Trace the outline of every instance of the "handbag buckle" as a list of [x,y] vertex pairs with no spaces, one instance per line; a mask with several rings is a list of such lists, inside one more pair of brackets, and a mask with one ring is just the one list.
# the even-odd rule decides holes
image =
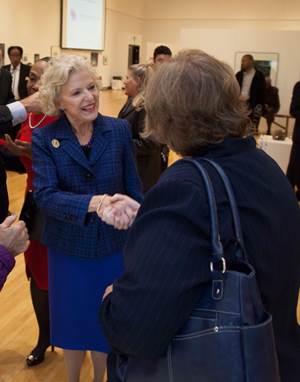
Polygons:
[[[224,274],[226,271],[226,261],[224,257],[221,257],[222,267],[220,271]],[[214,263],[212,262],[210,262],[210,268],[211,272],[214,272],[215,271],[214,267]]]

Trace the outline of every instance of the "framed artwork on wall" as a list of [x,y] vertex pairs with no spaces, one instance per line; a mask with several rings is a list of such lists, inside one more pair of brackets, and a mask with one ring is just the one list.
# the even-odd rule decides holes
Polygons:
[[91,52],[90,58],[90,62],[92,66],[97,67],[98,65],[98,52]]
[[32,65],[32,63],[30,63],[28,57],[29,57],[28,53],[25,52],[23,55],[22,60],[22,62],[26,63],[24,64]]
[[34,63],[36,63],[40,58],[40,54],[34,54]]
[[51,50],[50,53],[51,57],[56,58],[58,58],[59,57],[61,52],[60,51],[60,47],[58,46],[51,46]]
[[0,43],[0,67],[4,65],[5,61],[5,45],[4,43]]
[[235,72],[241,71],[241,60],[243,56],[248,54],[253,55],[256,69],[264,73],[265,76],[270,76],[273,86],[277,86],[276,85],[278,75],[279,63],[279,54],[271,52],[246,52],[235,52]]

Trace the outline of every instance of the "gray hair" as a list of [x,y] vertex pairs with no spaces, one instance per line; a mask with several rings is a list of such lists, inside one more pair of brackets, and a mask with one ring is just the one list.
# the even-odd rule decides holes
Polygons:
[[62,86],[66,84],[70,77],[71,73],[83,70],[88,71],[95,80],[98,91],[100,88],[99,82],[97,80],[97,74],[90,64],[87,61],[84,57],[71,55],[64,55],[57,59],[51,59],[47,68],[41,78],[41,81],[39,89],[41,100],[42,108],[45,113],[49,115],[60,115],[60,111],[57,105],[58,99]]

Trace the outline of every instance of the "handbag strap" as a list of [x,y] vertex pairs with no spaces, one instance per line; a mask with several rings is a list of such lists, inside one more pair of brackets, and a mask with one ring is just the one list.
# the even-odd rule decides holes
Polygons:
[[[221,242],[218,219],[217,206],[214,189],[209,175],[207,171],[201,163],[197,160],[189,158],[185,158],[181,161],[189,162],[197,169],[203,180],[206,190],[210,212],[211,228],[211,240],[212,252],[211,271],[214,271],[217,264],[222,264],[222,273],[225,273],[226,269],[226,263],[223,246]],[[225,187],[233,219],[235,238],[241,250],[239,257],[247,262],[247,258],[245,253],[242,233],[239,215],[234,195],[231,184],[227,176],[221,167],[213,161],[202,157],[201,160],[205,161],[214,167],[222,181]]]
[[233,191],[231,183],[221,166],[212,160],[207,158],[202,158],[200,159],[210,164],[216,170],[224,185],[227,195],[229,202],[234,225],[235,239],[241,250],[240,256],[243,260],[248,261],[245,249],[242,230],[241,226],[240,217],[237,206],[236,199],[234,195],[234,191]]

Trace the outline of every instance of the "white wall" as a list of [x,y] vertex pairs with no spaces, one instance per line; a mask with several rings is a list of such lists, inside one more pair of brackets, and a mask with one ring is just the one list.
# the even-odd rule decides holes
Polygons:
[[[300,64],[298,54],[299,35],[291,31],[300,31],[300,0],[252,0],[248,2],[235,0],[106,0],[107,15],[105,40],[106,44],[105,51],[99,55],[98,71],[102,76],[104,86],[109,86],[112,75],[124,75],[127,67],[128,53],[128,44],[141,44],[142,61],[147,61],[151,56],[156,45],[163,43],[169,45],[175,53],[183,47],[201,48],[232,64],[235,51],[272,51],[280,53],[279,75],[278,80],[282,101],[282,112],[286,112],[293,84],[300,78]],[[60,30],[60,0],[19,0],[9,1],[1,0],[0,40],[7,45],[18,44],[24,47],[28,60],[32,62],[34,53],[38,53],[42,56],[50,54],[50,46],[59,46]],[[79,51],[67,51],[71,53],[82,54],[89,57],[89,52]],[[107,57],[107,65],[103,65],[103,56]]]
[[300,16],[300,7],[299,0],[252,0],[247,2],[239,0],[160,0],[150,0],[145,2],[145,19],[168,20],[186,20],[190,19],[197,20],[221,20],[225,19],[232,20],[285,20],[289,21],[294,20],[299,20]]
[[199,48],[234,66],[235,52],[243,51],[258,52],[279,52],[279,66],[277,86],[279,87],[281,102],[281,113],[287,113],[294,83],[300,79],[300,52],[298,45],[300,34],[300,0],[253,0],[247,3],[239,0],[184,0],[153,0],[145,3],[144,40],[144,56],[148,57],[151,52],[151,47],[158,42],[162,42],[173,47],[174,53],[183,48]]
[[[40,1],[36,0],[19,0],[9,1],[1,0],[0,11],[1,16],[0,31],[0,42],[6,44],[6,50],[11,45],[19,45],[23,47],[24,53],[28,58],[28,62],[33,62],[33,57],[34,53],[38,53],[42,56],[50,56],[50,45],[59,45],[60,27],[60,0],[44,0]],[[5,58],[5,63],[8,64],[9,62],[7,54]]]
[[[0,34],[1,43],[5,43],[6,49],[11,45],[19,45],[23,47],[28,62],[33,62],[34,53],[39,53],[41,57],[51,55],[51,46],[60,46],[60,0],[21,0],[7,1],[1,0],[0,15],[1,13]],[[137,0],[106,0],[106,6],[107,10],[106,15],[105,51],[99,54],[99,61],[97,70],[102,77],[103,86],[109,86],[112,75],[120,74],[125,75],[127,67],[128,44],[132,43],[141,44],[143,24],[142,16],[144,11],[144,6],[143,1]],[[84,55],[89,58],[91,53],[87,51],[69,50],[64,50],[63,53]],[[107,65],[103,65],[103,56],[107,57]],[[10,63],[6,54],[5,63]]]
[[295,41],[300,41],[300,31],[283,31],[232,29],[183,29],[181,32],[181,46],[185,48],[199,48],[216,57],[228,63],[234,68],[235,60],[235,52],[274,52],[279,53],[279,58],[277,86],[280,90],[281,112],[288,113],[291,95],[291,90],[296,80],[300,79],[300,49],[295,49]]

